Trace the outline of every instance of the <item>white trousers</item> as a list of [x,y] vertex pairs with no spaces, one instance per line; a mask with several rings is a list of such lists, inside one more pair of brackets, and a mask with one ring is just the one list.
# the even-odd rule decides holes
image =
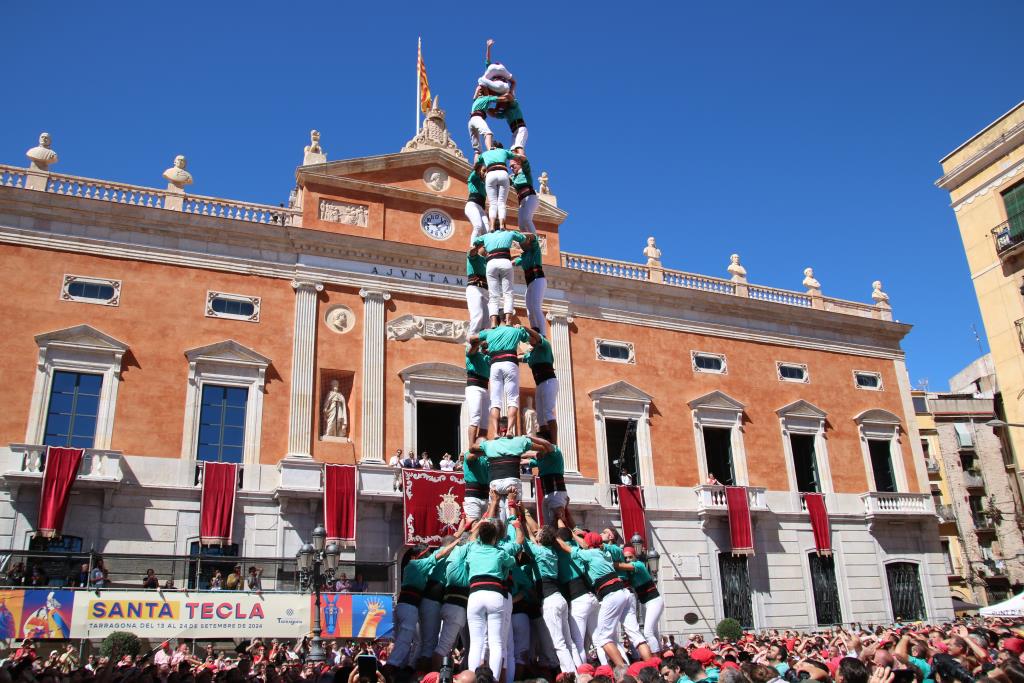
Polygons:
[[484,136],[492,134],[485,117],[475,116],[471,116],[468,123],[468,128],[472,146],[476,156],[484,150]]
[[535,395],[536,399],[536,410],[538,417],[539,425],[545,425],[549,422],[556,419],[555,412],[559,387],[558,378],[555,377],[550,379],[543,381],[536,387]]
[[490,398],[490,408],[507,409],[511,407],[519,408],[519,369],[518,364],[511,361],[500,361],[491,365],[489,382]]
[[510,184],[508,171],[500,168],[486,173],[485,180],[488,202],[488,215],[491,227],[496,216],[504,226],[507,209],[507,200]]
[[388,659],[389,663],[399,668],[415,662],[409,662],[414,639],[416,639],[419,619],[419,611],[417,607],[406,603],[397,603],[395,610],[395,636],[393,649]]
[[488,423],[490,404],[488,391],[481,387],[477,386],[466,386],[465,391],[465,400],[467,404],[469,417],[469,425],[477,427],[483,426],[486,429]]
[[635,594],[627,590],[629,596],[628,605],[622,621],[622,625],[634,648],[645,642],[646,638],[640,628],[638,617],[638,602]]
[[498,315],[500,311],[510,315],[514,310],[513,301],[513,267],[511,259],[501,258],[487,260],[486,273],[489,293],[488,310],[490,315]]
[[533,280],[527,284],[526,297],[526,303],[529,325],[541,334],[546,336],[546,323],[543,312],[542,305],[546,289],[546,277],[541,277]]
[[484,646],[486,646],[489,654],[488,664],[496,677],[500,675],[505,636],[505,604],[507,600],[498,592],[486,590],[479,590],[469,594],[467,609],[467,623],[470,634],[470,643],[467,666],[471,670],[475,670],[482,663]]
[[[539,199],[538,195],[532,194],[523,199],[519,204],[518,221],[519,232],[536,234],[536,229],[533,220],[533,216],[538,207]],[[526,130],[524,128],[519,130]]]
[[650,648],[653,653],[657,653],[660,648],[660,633],[659,622],[665,607],[664,599],[660,595],[644,604],[645,612],[643,629],[643,633]]
[[480,519],[488,507],[488,501],[484,499],[470,498],[468,497],[463,500],[463,511],[468,520],[473,521]]
[[490,482],[490,489],[493,490],[501,496],[503,500],[503,504],[499,507],[499,518],[504,522],[508,516],[508,505],[507,496],[511,490],[515,489],[517,493],[517,499],[522,501],[522,482],[520,478],[516,477],[508,477],[494,480]]
[[488,231],[486,210],[474,201],[467,201],[465,208],[465,215],[473,227],[470,243],[477,237]]
[[486,327],[488,320],[488,290],[483,289],[475,285],[468,285],[466,288],[466,295],[467,305],[470,317],[469,322],[469,328],[467,332],[467,337],[478,333]]
[[420,641],[419,658],[430,658],[436,648],[441,621],[441,603],[427,599],[422,599],[419,607]]
[[444,603],[441,607],[440,615],[441,619],[441,626],[434,654],[442,657],[450,654],[460,634],[467,624],[467,609],[455,604]]
[[582,662],[574,645],[569,625],[569,607],[564,597],[559,593],[554,593],[543,599],[543,617],[545,626],[558,661],[559,667],[562,672],[575,672],[577,668]]
[[593,633],[596,627],[600,604],[594,595],[589,592],[572,600],[570,604],[570,632],[579,658],[584,662],[588,660],[586,645],[586,641]]
[[624,587],[605,596],[600,602],[600,606],[597,618],[597,623],[593,633],[593,642],[595,647],[602,648],[605,644],[612,643],[619,645],[620,641],[620,628],[630,604],[632,594]]
[[523,147],[525,152],[525,146],[528,136],[527,127],[524,125],[517,129],[514,135],[514,140],[511,149],[518,147]]

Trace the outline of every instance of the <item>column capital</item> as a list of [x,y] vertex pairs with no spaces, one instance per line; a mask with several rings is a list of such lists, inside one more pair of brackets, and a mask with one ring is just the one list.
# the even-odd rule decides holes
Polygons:
[[549,311],[546,315],[546,319],[553,324],[555,323],[570,324],[574,322],[574,317],[569,311]]
[[361,288],[359,292],[360,297],[364,299],[378,299],[382,301],[387,301],[391,299],[391,293],[384,290],[380,290]]
[[291,281],[291,286],[297,291],[304,289],[311,289],[320,292],[324,290],[324,283],[316,280],[304,278],[296,278]]

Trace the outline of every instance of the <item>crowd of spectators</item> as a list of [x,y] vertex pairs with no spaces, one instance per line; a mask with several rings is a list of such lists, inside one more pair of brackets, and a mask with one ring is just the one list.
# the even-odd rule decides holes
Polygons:
[[[687,638],[666,637],[658,656],[615,669],[599,665],[595,657],[571,674],[536,671],[528,683],[555,681],[559,683],[801,683],[810,679],[815,683],[1024,683],[1024,619],[979,619],[938,626],[919,624],[883,627],[857,625],[811,633],[779,630],[746,634],[735,642],[693,635]],[[270,683],[448,683],[496,683],[497,677],[486,666],[473,671],[462,670],[462,653],[457,648],[441,672],[422,672],[414,678],[395,678],[386,665],[390,643],[384,640],[360,642],[325,641],[326,663],[309,662],[310,638],[293,642],[257,639],[231,650],[218,650],[211,644],[193,654],[186,643],[173,647],[167,642],[151,652],[114,661],[90,656],[80,662],[75,645],[62,646],[44,657],[37,656],[35,644],[28,640],[7,653],[0,666],[0,683]],[[373,655],[379,663],[378,674],[360,677],[357,664],[359,655]]]

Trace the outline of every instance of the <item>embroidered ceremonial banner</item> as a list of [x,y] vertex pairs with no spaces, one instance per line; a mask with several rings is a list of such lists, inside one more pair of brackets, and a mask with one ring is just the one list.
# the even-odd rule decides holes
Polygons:
[[37,535],[49,538],[59,536],[62,530],[71,490],[81,465],[84,449],[55,447],[50,446],[47,450],[42,481],[37,526]]
[[352,465],[337,465],[327,464],[325,468],[324,511],[328,543],[354,540],[356,528],[356,467]]
[[543,505],[544,494],[541,477],[535,475],[534,480],[535,495],[536,505],[536,515],[535,515],[538,526],[544,526],[545,524]]
[[403,515],[405,531],[405,543],[409,545],[422,544],[438,546],[444,536],[455,532],[462,516],[462,503],[464,495],[464,479],[462,474],[432,470],[403,470]]
[[623,542],[629,545],[634,534],[639,534],[644,541],[644,545],[647,545],[646,521],[641,486],[617,486],[619,504],[623,533]]
[[736,486],[726,486],[726,498],[732,547],[731,554],[736,555],[754,555],[752,536],[752,528],[747,491],[746,487]]
[[233,521],[238,470],[237,464],[212,462],[207,461],[203,465],[203,478],[200,513],[200,543],[204,545],[230,545],[232,540]]
[[824,499],[824,494],[806,493],[804,497],[808,514],[809,514],[816,548],[819,555],[828,556],[832,554],[830,527],[830,523]]

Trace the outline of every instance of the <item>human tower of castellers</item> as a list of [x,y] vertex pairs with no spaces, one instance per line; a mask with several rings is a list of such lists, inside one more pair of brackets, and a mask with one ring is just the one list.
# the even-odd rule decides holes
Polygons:
[[[623,627],[642,659],[650,659],[659,647],[658,621],[665,606],[650,573],[613,529],[586,532],[574,526],[565,485],[563,456],[558,446],[555,410],[558,385],[541,305],[546,287],[538,238],[531,218],[538,202],[525,149],[527,131],[515,90],[516,82],[506,67],[489,59],[493,41],[487,42],[485,71],[475,90],[469,127],[475,154],[466,212],[474,228],[467,256],[467,298],[471,327],[465,360],[467,375],[465,399],[469,407],[469,449],[462,458],[465,481],[464,517],[454,535],[444,538],[437,550],[416,546],[406,554],[396,609],[396,638],[388,663],[393,667],[437,670],[459,641],[469,652],[464,661],[470,671],[483,664],[510,683],[534,662],[571,673],[586,661],[591,644],[603,664],[624,665],[630,660],[619,639]],[[519,434],[519,367],[522,360],[532,370],[536,385],[538,435]],[[521,503],[521,465],[537,469],[541,482],[543,527]],[[515,322],[512,289],[515,265],[524,271],[529,328]],[[486,117],[507,119],[514,138],[510,150],[494,139]],[[511,186],[519,198],[519,231],[506,228],[506,199]],[[638,602],[645,604],[646,616],[642,632],[637,619]],[[511,243],[520,243],[523,254],[512,261]],[[530,349],[521,359],[517,351],[524,342]]]

